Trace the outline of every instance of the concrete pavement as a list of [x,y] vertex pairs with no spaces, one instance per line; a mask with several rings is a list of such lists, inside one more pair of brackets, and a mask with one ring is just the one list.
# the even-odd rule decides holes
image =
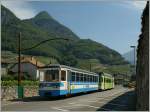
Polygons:
[[105,91],[88,93],[86,94],[81,94],[77,95],[67,98],[63,97],[59,98],[43,98],[38,96],[36,97],[29,98],[25,98],[22,100],[15,101],[15,100],[8,103],[4,102],[2,102],[2,111],[89,111],[104,110],[108,111],[109,110],[134,110],[135,103],[134,105],[134,103],[135,95],[133,90],[119,86],[118,86],[114,88],[115,89]]

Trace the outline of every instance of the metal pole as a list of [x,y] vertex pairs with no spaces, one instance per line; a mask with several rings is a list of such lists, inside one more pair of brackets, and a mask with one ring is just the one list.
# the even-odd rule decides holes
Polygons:
[[19,33],[18,42],[18,98],[23,98],[24,94],[23,86],[21,84],[21,32]]
[[136,76],[136,47],[134,47],[134,72]]
[[135,54],[136,50],[135,52],[136,46],[131,46],[129,47],[133,48],[134,52],[134,76],[136,73],[136,59],[135,61],[136,55],[135,57],[136,53]]
[[19,33],[18,42],[18,86],[21,86],[21,32]]

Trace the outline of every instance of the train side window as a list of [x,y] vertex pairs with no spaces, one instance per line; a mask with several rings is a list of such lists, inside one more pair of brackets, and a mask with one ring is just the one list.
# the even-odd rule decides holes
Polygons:
[[94,82],[94,76],[92,76],[92,82]]
[[92,76],[92,82],[95,82],[95,76]]
[[95,76],[95,82],[98,82],[98,78],[99,77]]
[[66,81],[66,71],[62,70],[61,73],[61,81]]
[[104,78],[104,82],[106,82],[106,78]]
[[96,82],[96,76],[93,76],[93,82]]
[[86,82],[88,82],[88,75],[86,75]]
[[92,75],[90,75],[90,82],[92,82]]
[[84,74],[84,82],[87,82],[87,74]]
[[92,75],[89,76],[90,78],[89,82],[91,82],[92,77],[90,76]]
[[84,82],[86,82],[86,74],[82,74],[84,75]]
[[72,72],[71,79],[72,81],[76,81],[75,72]]
[[87,82],[89,82],[89,75],[87,75]]
[[88,75],[88,82],[90,82],[90,75]]
[[76,73],[76,81],[79,81],[79,73]]
[[103,80],[103,77],[100,77],[100,81],[102,84]]
[[79,82],[81,82],[81,73],[79,73]]
[[84,80],[84,75],[82,73],[80,78],[81,80],[82,83]]
[[98,76],[96,76],[96,82],[98,82]]
[[91,82],[93,82],[93,76],[91,74]]

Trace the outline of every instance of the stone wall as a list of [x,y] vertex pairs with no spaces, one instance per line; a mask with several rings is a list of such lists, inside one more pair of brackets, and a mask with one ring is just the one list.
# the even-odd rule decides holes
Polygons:
[[24,96],[27,97],[38,96],[38,87],[34,87],[30,86],[31,87],[25,87],[24,90]]
[[137,58],[137,64],[136,68],[137,76],[137,83],[136,87],[138,88],[136,88],[137,94],[137,104],[136,106],[137,110],[149,110],[149,2],[148,2],[145,9],[144,10],[142,18],[142,27],[141,32],[142,32],[139,39],[138,43]]
[[11,87],[7,87],[3,86],[1,88],[1,99],[4,100],[9,100],[17,98],[17,94],[18,96],[17,91],[17,87],[15,86]]
[[[18,91],[17,86],[7,87],[6,86],[2,86],[1,89],[1,100],[10,100],[18,98]],[[24,97],[27,97],[38,96],[38,87],[34,86],[25,86],[24,89]]]

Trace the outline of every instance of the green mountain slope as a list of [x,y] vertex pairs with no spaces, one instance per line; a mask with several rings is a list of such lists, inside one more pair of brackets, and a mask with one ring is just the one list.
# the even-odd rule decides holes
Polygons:
[[96,60],[97,63],[102,64],[115,65],[120,64],[124,64],[126,63],[122,57],[119,53],[107,47],[102,44],[96,42],[89,39],[81,39],[69,29],[55,20],[54,18],[50,16],[47,12],[43,11],[38,14],[33,18],[25,20],[21,20],[16,17],[11,11],[6,8],[2,6],[1,8],[2,28],[2,50],[6,50],[11,51],[15,53],[17,52],[17,44],[18,34],[20,31],[22,35],[21,38],[21,44],[22,48],[28,48],[43,40],[53,38],[68,38],[72,41],[59,40],[51,41],[44,44],[34,49],[27,51],[21,53],[30,55],[39,56],[52,57],[56,59],[59,63],[68,65],[73,66],[85,65],[83,60]]

